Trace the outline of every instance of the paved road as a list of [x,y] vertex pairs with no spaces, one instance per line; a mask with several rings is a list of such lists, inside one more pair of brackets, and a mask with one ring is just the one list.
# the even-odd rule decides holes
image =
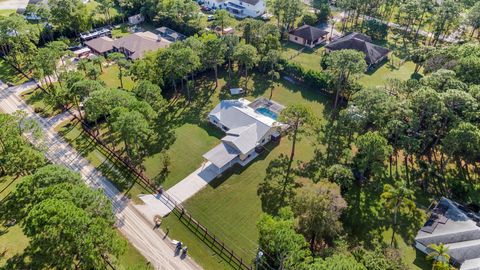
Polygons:
[[28,117],[38,122],[43,130],[44,137],[41,141],[37,140],[26,134],[26,137],[35,145],[44,148],[46,157],[54,163],[61,164],[81,173],[86,183],[93,188],[97,188],[102,189],[111,201],[114,207],[117,220],[117,227],[125,236],[151,263],[157,269],[166,269],[187,270],[202,269],[189,257],[182,259],[174,255],[173,246],[168,238],[163,239],[163,233],[157,230],[153,230],[153,221],[146,220],[135,208],[130,201],[126,200],[120,193],[99,171],[92,167],[86,159],[85,159],[53,130],[55,125],[66,115],[48,121],[39,116],[18,96],[22,92],[34,88],[37,84],[30,82],[23,85],[9,88],[0,91],[0,110],[6,113],[12,113],[18,110],[22,110],[26,112]]

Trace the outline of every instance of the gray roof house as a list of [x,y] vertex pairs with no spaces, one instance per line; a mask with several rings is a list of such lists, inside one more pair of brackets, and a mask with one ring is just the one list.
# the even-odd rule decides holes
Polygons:
[[258,148],[264,145],[270,141],[280,136],[279,128],[284,126],[276,120],[277,115],[284,107],[277,103],[261,98],[251,102],[245,99],[241,98],[237,100],[226,100],[222,101],[209,113],[208,118],[210,122],[225,132],[226,136],[221,139],[221,143],[210,151],[202,156],[216,166],[219,173],[223,172],[234,164],[238,163],[243,166],[247,164],[256,157]]
[[450,262],[461,270],[480,270],[480,213],[472,210],[468,207],[442,197],[432,211],[429,219],[419,231],[415,239],[415,247],[426,254],[432,251],[427,247],[432,244],[438,244],[443,243],[448,249],[448,253],[451,258]]
[[372,43],[372,40],[369,36],[359,33],[354,32],[331,42],[325,46],[327,52],[339,50],[350,49],[356,50],[365,53],[365,60],[368,66],[370,67],[379,63],[388,57],[389,50],[386,48]]

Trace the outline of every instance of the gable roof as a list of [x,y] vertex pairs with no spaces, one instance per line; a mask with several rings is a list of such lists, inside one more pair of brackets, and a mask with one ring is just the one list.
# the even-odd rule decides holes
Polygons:
[[211,162],[216,166],[219,168],[223,167],[238,156],[240,153],[235,149],[227,144],[223,143],[221,143],[211,150],[205,154],[204,153],[203,157]]
[[327,35],[329,32],[323,30],[309,25],[304,25],[300,27],[291,31],[290,30],[290,34],[300,37],[308,41],[313,41],[323,37]]
[[326,45],[325,48],[332,50],[336,50],[351,49],[363,52],[365,55],[365,60],[368,65],[373,64],[388,54],[389,50],[387,48],[371,43],[372,41],[370,37],[366,35],[359,33],[354,32],[350,34],[336,40]]
[[[438,244],[443,243],[449,248],[448,253],[455,262],[468,265],[476,261],[480,260],[480,223],[476,223],[480,220],[480,215],[469,211],[464,207],[446,198],[441,198],[438,204],[433,210],[429,219],[415,237],[415,241],[427,247],[431,244]],[[465,268],[468,269],[479,269],[477,268]],[[461,269],[464,269],[463,264]]]
[[98,38],[92,39],[88,41],[84,42],[86,43],[84,44],[93,50],[99,53],[104,53],[112,50],[113,48],[113,44],[114,40],[108,37],[100,37]]
[[123,48],[133,53],[130,57],[132,59],[137,59],[142,57],[148,51],[154,51],[168,46],[171,42],[167,40],[161,38],[151,32],[147,31],[143,32],[134,33],[113,41],[113,47],[118,49]]

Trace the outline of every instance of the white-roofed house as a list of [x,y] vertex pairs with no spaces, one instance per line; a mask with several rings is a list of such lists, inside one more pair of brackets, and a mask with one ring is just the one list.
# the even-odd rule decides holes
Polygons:
[[210,151],[202,156],[216,166],[216,171],[220,174],[232,166],[237,163],[244,166],[254,159],[261,150],[261,147],[272,140],[280,138],[280,128],[285,126],[276,120],[278,114],[284,107],[277,103],[261,98],[258,99],[253,102],[241,98],[237,100],[225,100],[220,102],[208,115],[208,120],[226,133],[225,137],[221,139],[221,143]]
[[436,206],[432,209],[430,218],[418,232],[415,238],[415,247],[419,250],[426,254],[432,252],[428,245],[443,243],[448,249],[447,253],[450,255],[450,263],[461,270],[480,270],[480,214],[477,209],[473,210],[474,207],[468,207],[457,203],[446,198],[441,198]]

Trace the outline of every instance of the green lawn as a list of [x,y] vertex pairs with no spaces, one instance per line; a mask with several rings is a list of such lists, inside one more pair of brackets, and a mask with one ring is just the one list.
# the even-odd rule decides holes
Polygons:
[[[407,265],[408,269],[413,270],[430,270],[432,267],[431,262],[426,260],[426,255],[419,251],[412,245],[407,244],[400,235],[399,237],[397,234],[395,238],[396,246],[402,253],[403,262]],[[383,232],[383,236],[385,243],[389,244],[391,238],[392,232],[390,228],[389,230]]]
[[112,31],[112,37],[115,38],[119,38],[130,34],[130,32],[128,30],[128,25],[124,24],[123,24],[118,27],[114,28]]
[[[324,47],[317,47],[313,49],[308,48],[291,42],[283,43],[283,56],[290,61],[298,64],[306,68],[318,71],[322,70],[320,63],[324,53]],[[304,50],[300,53],[299,53],[302,48]]]
[[[7,62],[0,58],[0,80],[4,82],[5,83],[10,83],[16,85],[23,83],[27,81],[27,79],[21,75],[10,65]],[[0,15],[2,11],[3,10],[0,10]]]
[[[118,66],[116,65],[112,65],[104,69],[103,72],[99,77],[100,80],[104,81],[107,86],[107,87],[116,88],[120,87],[119,72]],[[129,90],[133,89],[134,85],[134,83],[131,78],[127,76],[123,76],[123,80],[124,88],[128,90]]]
[[16,12],[16,10],[12,10],[6,9],[8,10],[0,10],[0,16],[10,16],[8,15],[12,14]]
[[[211,126],[208,131],[196,125],[187,123],[175,129],[176,139],[167,152],[170,158],[171,164],[170,168],[171,172],[162,184],[165,188],[169,188],[190,174],[198,168],[204,160],[202,156],[220,142],[217,136],[221,134]],[[158,175],[161,168],[160,163],[161,165],[160,155],[158,154],[149,158],[143,163],[146,168],[146,173],[148,177],[153,178]]]
[[389,79],[395,79],[406,80],[414,77],[413,72],[415,68],[415,63],[408,61],[402,64],[398,58],[393,57],[387,62],[386,62],[377,69],[374,70],[363,75],[359,80],[362,85],[366,87],[382,86],[387,83]]
[[[387,83],[389,79],[399,79],[404,80],[412,78],[414,75],[415,64],[410,61],[402,62],[396,55],[391,55],[389,60],[385,62],[376,69],[369,71],[361,76],[359,82],[366,87],[382,86]],[[306,48],[300,53],[300,50],[304,47],[293,43],[289,42],[283,45],[284,50],[282,55],[291,62],[299,64],[305,68],[318,71],[322,71],[322,67],[320,66],[320,62],[324,53],[324,48],[317,48],[313,50]]]
[[[94,18],[94,19],[98,21],[102,21],[106,20],[106,15],[104,14],[102,14],[97,11],[97,7],[99,6],[99,3],[95,1],[89,1],[86,5],[88,11],[94,13],[95,13]],[[110,8],[109,10],[109,14],[111,18],[118,16],[119,12],[118,10],[114,8]]]

